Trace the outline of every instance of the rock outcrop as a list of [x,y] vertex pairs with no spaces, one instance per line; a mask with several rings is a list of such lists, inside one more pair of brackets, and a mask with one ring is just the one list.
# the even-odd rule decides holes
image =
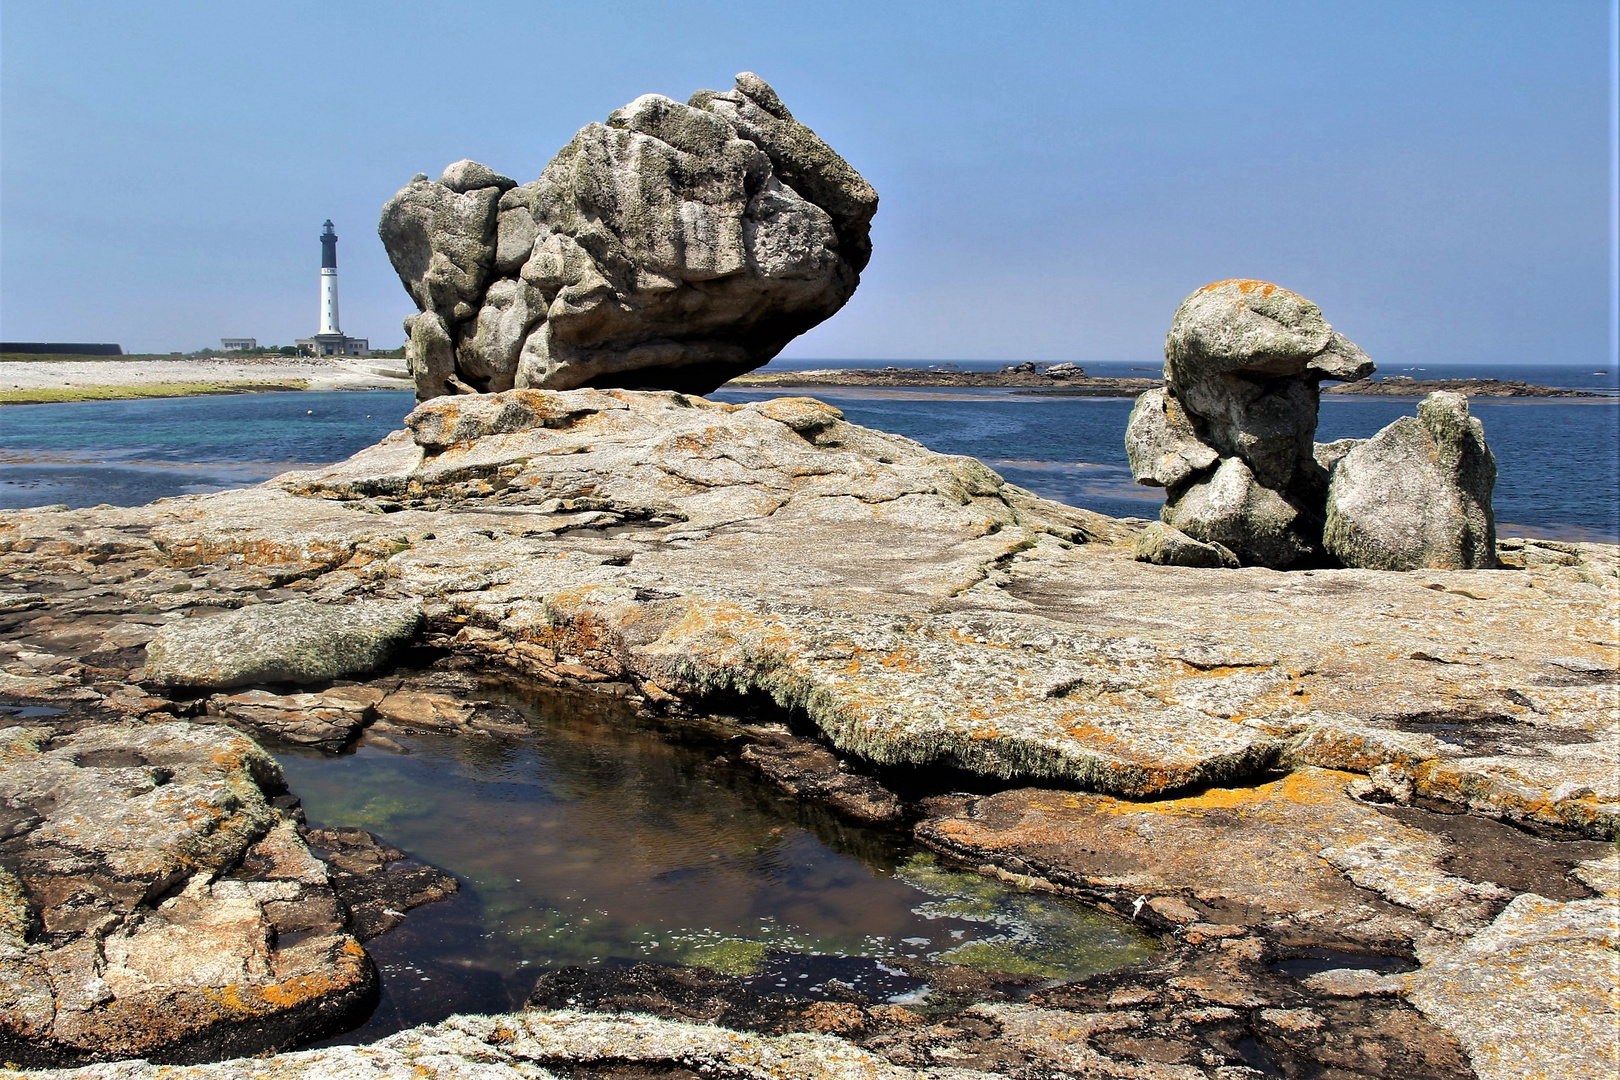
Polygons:
[[870,255],[869,227],[878,196],[863,178],[785,107],[767,83],[745,71],[728,92],[699,91],[687,104],[649,93],[580,131],[533,182],[521,185],[471,160],[450,165],[437,182],[417,178],[385,205],[378,230],[395,268],[421,313],[407,319],[407,355],[420,400],[448,394],[525,388],[631,387],[703,393],[769,360],[789,341],[836,312],[851,297]]
[[1479,421],[1468,416],[1466,399],[1457,393],[1434,392],[1419,406],[1417,419],[1403,418],[1369,439],[1314,443],[1322,380],[1363,381],[1374,370],[1371,360],[1327,323],[1314,303],[1263,281],[1231,280],[1205,286],[1178,307],[1166,343],[1165,386],[1140,395],[1127,425],[1126,450],[1137,483],[1167,488],[1163,529],[1144,536],[1137,558],[1160,564],[1213,567],[1231,564],[1215,550],[1229,552],[1240,564],[1282,568],[1333,564],[1382,570],[1489,568],[1497,564],[1491,495],[1496,469]]
[[[1165,952],[1151,967],[1041,990],[1026,1003],[981,1002],[939,1026],[832,1001],[816,1014],[847,1038],[833,1046],[799,1032],[769,1045],[849,1054],[851,1074],[966,1067],[996,1074],[1247,1076],[1240,1047],[1254,1044],[1301,1075],[1329,1059],[1343,1076],[1462,1077],[1476,1071],[1556,1045],[1574,1062],[1601,1061],[1603,1023],[1525,1006],[1520,979],[1553,977],[1502,954],[1501,977],[1470,987],[1466,941],[1510,941],[1546,914],[1545,941],[1575,933],[1584,956],[1566,991],[1601,994],[1587,960],[1603,956],[1595,905],[1544,911],[1524,895],[1581,905],[1615,872],[1601,861],[1620,825],[1620,650],[1606,632],[1620,590],[1620,557],[1613,546],[1512,539],[1499,547],[1516,572],[1232,569],[1223,573],[1136,561],[1135,550],[1198,543],[1035,498],[977,462],[854,425],[827,404],[800,398],[732,405],[661,392],[585,389],[439,398],[417,408],[404,429],[347,461],[250,488],[129,507],[5,512],[0,527],[0,708],[94,709],[120,731],[196,726],[139,682],[150,641],[208,611],[304,601],[338,610],[363,600],[421,605],[423,644],[461,668],[501,667],[550,685],[592,689],[637,703],[673,730],[720,711],[787,713],[783,739],[755,739],[747,758],[781,785],[861,818],[914,820],[929,845],[1105,906],[1161,933]],[[357,1066],[539,1075],[542,1068],[680,1061],[748,1074],[731,1049],[765,1055],[768,1040],[712,1027],[539,1012],[420,1028],[372,1048],[310,1051],[253,1065],[266,1076]],[[375,722],[478,736],[503,718],[466,700],[470,691],[389,674],[372,680]],[[273,730],[309,702],[279,687],[254,687],[189,703],[251,730]],[[28,898],[9,956],[54,948],[39,927],[61,900]],[[1333,948],[1331,969],[1297,977],[1271,968]],[[1404,966],[1434,956],[1435,980],[1374,970],[1381,957]],[[357,844],[345,860],[357,872],[388,859],[383,845]],[[904,801],[942,778],[983,794]],[[395,906],[356,888],[352,905],[385,917]],[[1199,437],[1222,460],[1198,468],[1260,471]],[[399,874],[406,898],[431,894],[432,883]],[[269,822],[262,791],[235,811]],[[980,784],[949,769],[1016,782]],[[1585,876],[1565,873],[1576,847]],[[1178,469],[1179,448],[1152,467]]]
[[1388,570],[1431,568],[1492,568],[1497,565],[1496,538],[1491,498],[1497,469],[1480,420],[1470,417],[1466,398],[1458,393],[1437,390],[1418,405],[1416,417],[1404,417],[1346,451],[1332,466],[1326,506],[1325,544],[1329,552],[1346,565]]
[[[1207,285],[1187,298],[1176,311],[1166,342],[1165,388],[1144,394],[1132,414],[1125,441],[1136,481],[1168,489],[1163,523],[1198,541],[1223,545],[1244,564],[1286,568],[1320,559],[1324,475],[1312,454],[1322,380],[1362,380],[1374,370],[1372,360],[1325,321],[1315,303],[1264,281],[1230,280]],[[1205,559],[1189,548],[1189,558]]]
[[264,793],[282,785],[278,764],[251,741],[224,728],[169,721],[91,726],[62,735],[35,725],[0,730],[0,1060],[38,1063],[142,1057],[197,1060],[278,1047],[340,1025],[363,1006],[376,981],[371,962],[350,932],[323,865]]

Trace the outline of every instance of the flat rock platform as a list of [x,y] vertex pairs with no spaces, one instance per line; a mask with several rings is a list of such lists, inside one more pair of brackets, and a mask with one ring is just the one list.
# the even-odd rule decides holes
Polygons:
[[[1135,523],[1040,500],[977,462],[844,422],[837,409],[805,397],[732,405],[666,392],[524,390],[430,401],[399,432],[344,462],[241,490],[130,507],[0,513],[0,698],[14,707],[0,740],[0,809],[17,819],[0,843],[0,1057],[42,1065],[90,1062],[80,1076],[159,1076],[156,1066],[93,1062],[136,1055],[191,1062],[288,1046],[318,1001],[359,992],[370,977],[339,920],[319,922],[321,949],[287,956],[272,933],[278,897],[314,904],[323,886],[276,807],[277,781],[252,744],[190,692],[145,682],[145,644],[182,620],[192,632],[249,604],[420,605],[423,647],[540,682],[611,693],[676,722],[718,711],[771,717],[836,754],[841,767],[896,792],[920,841],[985,871],[1079,896],[1155,929],[1165,947],[1147,966],[915,1023],[872,1006],[748,1034],[602,1007],[450,1021],[369,1048],[311,1051],[254,1062],[252,1075],[538,1076],[612,1064],[645,1075],[721,1075],[1243,1077],[1312,1066],[1337,1076],[1603,1076],[1620,1055],[1620,898],[1620,548],[1507,538],[1501,571],[1199,570],[1134,562]],[[113,830],[86,839],[6,761],[49,757],[64,774],[105,763],[129,820],[179,811],[154,799],[178,776],[224,837],[208,844],[148,829],[133,863]],[[133,1004],[157,985],[185,985],[212,1004],[161,1040],[93,1041],[81,1033],[140,1027]],[[252,957],[203,969],[142,959],[159,920],[169,941],[192,925]],[[160,730],[164,747],[219,745],[193,773],[141,749]],[[292,1018],[261,1046],[221,1032],[272,1028],[267,1016]],[[246,1076],[227,1061],[163,1076]]]

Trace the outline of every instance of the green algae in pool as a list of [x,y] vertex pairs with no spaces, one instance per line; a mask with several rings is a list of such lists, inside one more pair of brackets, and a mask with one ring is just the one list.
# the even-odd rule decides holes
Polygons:
[[414,910],[400,928],[367,944],[383,976],[379,1008],[345,1040],[370,1038],[460,1011],[503,1011],[520,1007],[541,968],[649,962],[707,967],[746,978],[753,989],[819,995],[831,978],[882,1001],[926,998],[925,961],[958,963],[1005,974],[1071,979],[1136,963],[1150,955],[1153,940],[1118,919],[1073,902],[948,868],[897,833],[858,827],[781,796],[750,772],[731,766],[709,745],[674,741],[643,724],[621,703],[601,697],[545,693],[536,700],[496,684],[479,690],[524,712],[533,734],[512,738],[390,733],[393,744],[369,738],[338,758],[286,749],[279,758],[313,825],[358,825],[461,879],[463,890],[451,899]]

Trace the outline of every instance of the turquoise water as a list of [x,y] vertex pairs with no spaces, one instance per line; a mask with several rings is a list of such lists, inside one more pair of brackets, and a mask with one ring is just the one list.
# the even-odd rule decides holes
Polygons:
[[[0,506],[139,504],[151,499],[256,483],[286,469],[341,459],[395,429],[415,402],[406,391],[290,393],[0,407]],[[1014,482],[1052,498],[1117,516],[1153,517],[1163,493],[1131,483],[1122,447],[1130,400],[1051,397],[984,390],[820,390],[815,391],[855,422],[913,437],[940,451],[980,456]],[[1470,408],[1483,422],[1500,467],[1495,510],[1506,531],[1562,538],[1620,541],[1620,403],[1615,400],[1473,400]],[[1323,401],[1318,438],[1365,437],[1415,408],[1411,399],[1329,397]],[[1505,377],[1577,376],[1579,368],[1517,369],[1488,373]],[[775,395],[770,391],[719,391],[718,399],[743,402]]]

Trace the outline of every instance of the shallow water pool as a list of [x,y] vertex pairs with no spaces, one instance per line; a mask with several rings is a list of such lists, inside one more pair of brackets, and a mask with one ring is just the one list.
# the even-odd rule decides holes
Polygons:
[[313,825],[356,825],[459,877],[463,891],[448,900],[414,910],[400,928],[367,944],[383,976],[377,1013],[343,1040],[362,1040],[461,1011],[503,1011],[518,1007],[546,967],[655,963],[704,966],[745,977],[752,989],[822,996],[833,979],[876,1000],[927,1001],[927,960],[1013,975],[1071,979],[1140,962],[1151,953],[1154,940],[1121,920],[1059,897],[1026,891],[947,866],[897,832],[856,827],[786,798],[722,755],[722,744],[671,741],[614,699],[548,693],[538,698],[496,685],[479,693],[520,709],[533,733],[509,739],[424,734],[367,741],[338,758],[286,750],[278,756]]

